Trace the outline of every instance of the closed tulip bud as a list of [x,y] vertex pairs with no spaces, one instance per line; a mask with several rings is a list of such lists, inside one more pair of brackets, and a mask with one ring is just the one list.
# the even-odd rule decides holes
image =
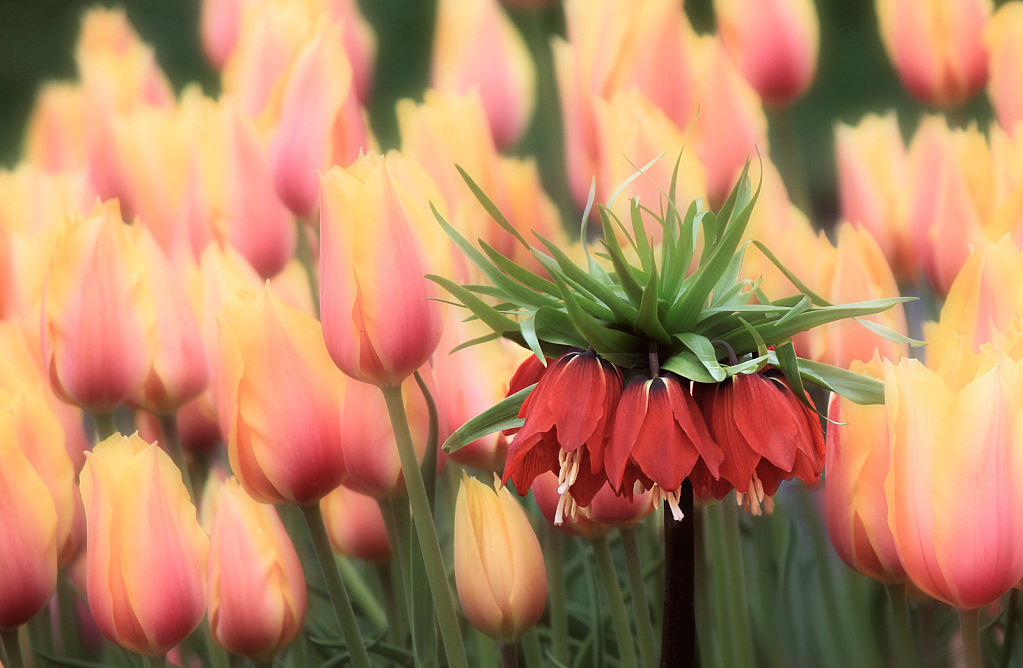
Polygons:
[[209,62],[217,69],[223,68],[235,47],[238,39],[242,16],[242,8],[246,0],[203,0],[200,21],[200,28],[203,50]]
[[351,67],[342,48],[338,28],[334,26],[321,31],[300,51],[280,95],[280,116],[269,147],[270,162],[277,195],[295,215],[308,221],[314,220],[319,202],[319,172],[325,172],[334,165],[349,166],[363,151],[372,149],[374,144],[352,83]]
[[[346,486],[361,493],[378,499],[398,497],[406,494],[405,482],[396,443],[383,396],[376,386],[355,381],[348,383],[342,404],[341,415],[342,444],[347,472]],[[420,464],[425,456],[428,435],[429,415],[424,397],[414,377],[409,376],[402,384],[402,398],[406,409],[414,447]],[[434,396],[438,396],[428,367],[424,366],[420,372]],[[440,414],[440,442],[444,440],[448,433],[445,414]],[[438,471],[442,469],[447,457],[443,451],[438,451]]]
[[48,172],[54,173],[82,169],[86,164],[85,95],[81,85],[61,82],[47,82],[42,85],[37,95],[35,105],[29,119],[25,145],[26,156],[30,162]]
[[213,638],[221,647],[257,662],[269,661],[294,639],[304,622],[306,610],[306,584],[299,558],[274,508],[254,501],[241,488],[235,478],[228,480],[219,498],[210,536],[208,572],[209,620]]
[[534,625],[543,612],[546,602],[547,586],[543,554],[525,512],[506,487],[495,492],[485,484],[463,474],[456,503],[454,526],[454,546],[455,578],[460,601],[467,618],[481,632],[501,642],[513,642]]
[[[906,578],[888,522],[888,507],[884,484],[889,470],[888,424],[885,405],[859,405],[837,394],[832,394],[828,411],[827,454],[825,465],[826,484],[824,491],[825,514],[829,535],[837,553],[848,565],[863,574],[887,583],[902,582]],[[884,370],[880,357],[876,355],[866,364],[854,362],[850,370],[883,380]]]
[[433,299],[443,296],[438,286],[423,277],[427,273],[445,274],[450,261],[447,242],[439,237],[439,229],[428,207],[436,188],[422,169],[393,152],[383,157],[369,153],[347,170],[336,168],[321,176],[321,212],[320,303],[324,335],[333,360],[344,373],[358,380],[384,386],[397,386],[430,358],[439,343],[444,321],[445,305]]
[[101,631],[114,642],[130,650],[152,656],[163,655],[195,630],[206,610],[206,575],[209,540],[196,521],[196,513],[175,463],[155,444],[148,444],[136,435],[128,438],[116,433],[93,450],[81,474],[81,489],[87,517],[87,592],[90,609]]
[[[833,303],[851,303],[899,296],[898,286],[880,248],[866,229],[855,227],[847,222],[838,226],[838,241],[837,246],[817,288],[823,297]],[[810,345],[803,352],[813,359],[846,369],[855,360],[867,363],[877,351],[883,358],[897,360],[908,352],[905,344],[896,343],[872,332],[855,320],[843,320],[807,332],[804,340]],[[907,331],[906,317],[901,303],[879,314],[862,317],[865,321],[873,322],[905,335]]]
[[767,120],[757,93],[743,78],[730,59],[720,41],[709,36],[701,37],[695,50],[697,78],[695,97],[701,111],[693,126],[696,151],[706,170],[706,189],[711,206],[715,208],[724,202],[741,172],[748,156],[768,153]]
[[262,503],[315,503],[342,482],[346,471],[341,442],[339,411],[345,388],[345,378],[330,362],[318,321],[281,302],[268,288],[258,293],[248,293],[226,301],[217,321],[220,339],[221,391],[218,400],[222,433],[226,434],[232,469],[247,492]]
[[1018,82],[1020,74],[1023,70],[1023,2],[1006,2],[995,13],[988,22],[983,35],[984,43],[988,52],[988,66],[990,78],[988,85],[988,94],[997,115],[1000,124],[1003,128],[1012,129],[1018,121],[1023,120],[1023,94],[1019,89]]
[[883,116],[868,114],[855,127],[840,123],[835,125],[835,147],[842,218],[854,224],[865,227],[877,241],[897,276],[910,281],[917,280],[918,251],[913,247],[907,227],[907,200],[905,193],[909,183],[908,160],[904,143],[895,113],[891,112]]
[[982,88],[987,79],[987,54],[982,41],[982,34],[992,10],[991,0],[875,0],[882,39],[890,58],[909,92],[926,103],[946,107],[953,107],[967,100]]
[[[973,610],[999,598],[1023,577],[1023,526],[1016,514],[1023,501],[1021,473],[1023,446],[1023,374],[1017,364],[988,348],[979,357],[964,350],[959,364],[934,372],[915,360],[904,359],[897,365],[885,362],[885,392],[890,448],[890,468],[885,484],[888,512],[888,522],[903,566],[911,581],[926,594],[962,609]],[[959,495],[955,503],[945,503],[948,495],[964,489],[983,490],[983,494]]]
[[70,219],[53,263],[45,304],[43,332],[45,361],[54,391],[63,400],[94,412],[108,412],[136,393],[144,384],[150,372],[156,341],[156,321],[155,306],[147,289],[145,260],[133,240],[132,230],[121,222],[117,201],[99,206],[88,219]]
[[[597,201],[607,201],[620,185],[638,169],[666,151],[670,159],[659,160],[645,172],[649,177],[635,179],[619,194],[613,209],[621,220],[630,220],[631,199],[638,198],[645,207],[657,209],[663,196],[660,184],[671,183],[676,161],[681,154],[677,184],[678,201],[688,201],[704,196],[707,184],[707,174],[693,150],[683,150],[687,136],[662,112],[636,91],[618,93],[608,102],[597,99],[594,103],[600,157],[597,174]],[[654,244],[659,243],[662,232],[658,224],[648,229]]]
[[372,90],[372,79],[377,48],[377,40],[372,26],[361,13],[356,0],[327,0],[328,9],[332,17],[343,25],[343,33],[342,38],[345,51],[352,68],[354,86],[359,100],[363,102],[368,101]]
[[441,0],[438,7],[432,69],[432,86],[438,90],[465,93],[476,88],[481,96],[497,147],[506,148],[515,144],[525,131],[532,114],[536,95],[536,76],[535,67],[525,42],[497,0]]
[[555,38],[552,44],[561,103],[569,188],[580,210],[586,203],[591,180],[596,173],[599,153],[593,102],[598,96],[609,100],[616,92],[637,90],[679,127],[688,127],[696,110],[694,99],[693,44],[695,37],[680,3],[669,0],[647,0],[631,3],[609,0],[596,3],[585,0],[568,0],[564,3],[569,41]]
[[381,509],[378,501],[371,497],[357,492],[342,485],[335,489],[321,500],[321,508],[333,551],[341,555],[356,558],[373,563],[388,563],[392,557],[392,549]]
[[5,575],[0,580],[0,629],[13,630],[27,622],[47,605],[56,588],[58,550],[57,539],[58,519],[53,500],[44,482],[20,446],[14,418],[9,409],[0,410],[0,502],[5,510],[0,520],[0,568]]
[[640,485],[629,495],[617,495],[610,486],[602,487],[587,507],[580,507],[573,502],[562,504],[557,475],[548,471],[536,478],[531,489],[541,514],[560,531],[590,539],[604,536],[614,528],[634,526],[642,522],[656,507],[653,501],[654,495],[653,491],[644,491]]
[[788,106],[804,94],[813,81],[816,72],[820,33],[819,22],[813,0],[715,0],[714,5],[718,28],[725,47],[745,79],[757,92],[767,105]]
[[209,383],[209,370],[194,311],[186,291],[182,274],[172,266],[170,261],[147,229],[134,226],[136,245],[146,266],[146,285],[154,303],[160,305],[156,310],[156,345],[151,369],[144,385],[129,401],[131,405],[155,413],[171,414],[204,391]]

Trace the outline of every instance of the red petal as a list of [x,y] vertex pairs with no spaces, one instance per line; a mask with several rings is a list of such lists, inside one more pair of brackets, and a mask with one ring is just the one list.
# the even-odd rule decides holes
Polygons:
[[673,491],[679,488],[683,480],[689,475],[700,456],[695,447],[686,436],[675,420],[666,383],[663,377],[650,381],[646,417],[632,450],[632,458],[650,478],[666,491]]
[[720,469],[720,477],[725,479],[741,492],[746,492],[752,476],[761,457],[751,447],[736,425],[733,415],[734,394],[733,381],[728,380],[712,385],[694,384],[694,398],[704,416],[707,425],[714,440],[720,447],[724,456]]
[[620,491],[623,478],[631,452],[641,428],[647,411],[649,383],[644,376],[637,376],[627,385],[614,413],[611,439],[608,447],[604,453],[604,463],[608,479],[613,489]]
[[508,480],[512,479],[520,496],[525,496],[535,478],[546,471],[557,470],[558,464],[558,449],[556,445],[553,446],[539,435],[528,441],[521,441],[519,447],[513,450],[510,448],[502,479],[502,482],[506,484]]
[[717,479],[720,475],[720,467],[724,459],[724,454],[719,446],[711,437],[704,418],[695,401],[681,381],[673,375],[665,377],[671,401],[672,410],[675,419],[686,435],[700,454],[710,474]]
[[553,415],[562,447],[567,451],[572,451],[588,441],[603,417],[606,386],[602,365],[593,353],[565,353],[574,355],[563,364],[556,364],[545,376],[543,385],[550,379],[549,389],[536,401],[544,400]]
[[592,467],[591,472],[596,473],[604,469],[604,449],[611,436],[611,431],[614,425],[612,418],[616,413],[619,402],[622,395],[622,382],[620,373],[617,368],[602,360],[605,384],[604,404],[603,411],[596,428],[591,436],[587,441],[587,446],[591,456]]
[[753,449],[783,471],[791,471],[800,438],[806,435],[802,417],[790,403],[784,391],[760,373],[735,376],[734,385],[735,391],[733,412],[735,423]]
[[576,481],[569,489],[570,494],[580,507],[585,507],[589,505],[594,497],[608,480],[602,471],[596,474],[591,472],[590,456],[588,451],[583,449],[583,456]]
[[535,355],[530,355],[527,359],[522,362],[509,381],[509,388],[506,396],[510,396],[523,389],[539,382],[549,368],[554,362],[551,358],[547,358],[547,365],[546,368]]

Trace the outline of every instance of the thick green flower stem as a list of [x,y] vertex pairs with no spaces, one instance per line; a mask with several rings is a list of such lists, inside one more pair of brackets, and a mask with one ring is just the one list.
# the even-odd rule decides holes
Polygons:
[[917,663],[915,643],[911,623],[905,583],[887,585],[887,591],[891,608],[895,630],[896,657],[903,668],[916,668]]
[[25,664],[22,655],[19,636],[19,629],[16,629],[0,631],[0,639],[2,639],[7,661],[4,665],[8,668],[25,668]]
[[333,553],[319,503],[300,506],[309,529],[314,547],[346,645],[351,656],[352,665],[356,668],[371,668],[371,664],[356,621],[350,600]]
[[65,569],[58,574],[57,587],[57,600],[59,612],[61,648],[61,653],[64,657],[73,658],[82,658],[82,647],[76,605],[76,593],[70,579],[70,573]]
[[501,668],[518,668],[518,655],[517,642],[515,641],[502,643],[500,647]]
[[526,668],[544,668],[543,653],[536,627],[534,626],[525,632],[520,641],[523,651]]
[[403,474],[430,586],[441,636],[448,660],[451,668],[468,668],[468,663],[448,583],[436,530],[425,486],[411,437],[400,386],[382,388],[399,453]]
[[167,663],[165,656],[151,656],[147,658],[151,667],[152,668],[166,668]]
[[186,457],[178,428],[175,413],[157,415],[164,439],[164,448],[182,474],[182,478],[193,504],[197,504],[197,499],[188,466]]
[[1008,668],[1011,662],[1017,633],[1019,604],[1019,589],[1013,588],[1010,593],[1007,605],[1007,619],[1005,625],[1005,635],[1002,647],[1002,653],[998,668]]
[[308,236],[310,229],[317,233],[319,229],[318,221],[310,221],[306,223],[301,220],[296,220],[296,247],[295,256],[301,263],[306,273],[315,314],[318,320],[320,315],[319,284],[316,267],[319,259],[314,257]]
[[644,668],[656,668],[656,654],[653,630],[650,615],[636,528],[619,527],[619,532],[621,536],[624,550],[640,652],[641,660]]
[[[377,576],[387,621],[388,635],[391,641],[397,643],[403,642],[405,625],[402,615],[402,607],[404,603],[399,603],[398,594],[399,588],[404,593],[399,581],[399,587],[395,586],[395,573],[391,562],[376,565]],[[393,553],[398,552],[395,546]],[[400,582],[400,573],[397,577]],[[400,599],[404,602],[404,596]]]
[[967,610],[959,609],[959,614],[962,636],[965,668],[983,668],[983,660],[980,640],[979,609]]
[[591,540],[600,573],[610,605],[610,611],[619,647],[620,658],[623,668],[638,668],[630,627],[617,572],[615,568],[606,537],[602,536]]
[[704,524],[708,545],[712,551],[711,567],[715,593],[724,613],[720,619],[728,620],[727,626],[716,629],[723,648],[724,664],[732,668],[753,668],[755,664],[746,588],[739,523],[740,507],[729,503],[721,503],[707,508],[704,517]]
[[695,667],[696,625],[695,596],[695,516],[693,508],[693,491],[691,483],[687,478],[680,489],[680,509],[683,514],[682,520],[675,520],[668,505],[664,504],[665,557],[664,602],[662,623],[661,668],[691,668]]
[[564,535],[551,524],[545,522],[547,551],[545,560],[547,569],[548,597],[553,657],[559,664],[568,665],[568,621],[566,605],[566,590],[564,570]]
[[256,663],[256,668],[273,668],[274,664],[274,659],[270,659],[270,660],[263,662]]
[[96,427],[97,442],[101,443],[111,436],[118,432],[115,421],[114,411],[104,413],[91,413]]

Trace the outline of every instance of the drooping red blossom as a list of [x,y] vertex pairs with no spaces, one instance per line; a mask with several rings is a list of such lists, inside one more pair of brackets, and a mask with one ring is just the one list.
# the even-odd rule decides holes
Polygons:
[[678,506],[678,489],[697,463],[702,460],[707,471],[716,479],[724,459],[723,451],[712,439],[699,408],[682,380],[674,374],[669,373],[652,379],[644,375],[635,376],[626,386],[615,413],[610,441],[605,453],[605,469],[610,485],[618,492],[631,498],[636,480],[647,490],[656,484],[675,512]]
[[[554,360],[546,357],[546,365],[536,355],[530,355],[518,367],[509,382],[509,388],[505,396],[510,396],[534,384],[538,383]],[[505,436],[511,436],[518,432],[519,428],[515,427],[504,430]]]
[[812,409],[799,400],[782,378],[774,373],[739,374],[718,384],[695,384],[693,394],[714,440],[723,451],[724,459],[717,477],[705,466],[696,466],[691,477],[697,494],[711,494],[721,499],[733,488],[741,494],[750,493],[755,506],[776,492],[781,482],[795,477],[812,486],[818,484],[824,463],[825,442],[818,418]]
[[559,494],[570,494],[579,506],[586,507],[606,481],[604,470],[604,448],[609,435],[608,423],[614,413],[622,392],[622,378],[618,369],[592,352],[570,350],[551,363],[540,379],[536,388],[523,403],[518,415],[526,420],[511,442],[502,482],[512,479],[520,494],[524,495],[538,475],[549,470],[559,475]]

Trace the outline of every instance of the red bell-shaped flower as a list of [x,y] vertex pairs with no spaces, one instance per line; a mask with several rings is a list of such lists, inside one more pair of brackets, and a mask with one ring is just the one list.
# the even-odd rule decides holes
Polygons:
[[750,493],[749,504],[753,512],[759,512],[759,504],[776,492],[781,482],[795,477],[810,485],[817,485],[824,464],[825,442],[818,418],[814,411],[798,399],[782,378],[771,373],[739,374],[718,384],[695,384],[693,395],[705,418],[712,437],[724,453],[719,477],[697,465],[692,476],[696,493],[708,493],[722,499],[733,487],[740,494]]
[[[534,355],[530,355],[519,365],[509,382],[509,388],[505,396],[510,396],[534,384],[538,383],[554,360],[547,357],[545,363]],[[519,427],[506,429],[503,433],[507,436],[511,436],[518,432]]]
[[519,493],[525,495],[535,477],[548,470],[559,474],[559,492],[564,498],[570,495],[580,507],[586,507],[606,481],[604,470],[604,449],[609,433],[607,426],[622,394],[622,379],[618,369],[592,352],[569,350],[549,365],[535,389],[522,405],[518,415],[526,419],[510,445],[502,482],[513,480]]
[[610,441],[605,453],[605,471],[613,489],[631,498],[637,479],[646,490],[657,484],[677,518],[682,519],[678,504],[678,493],[682,483],[701,459],[707,471],[715,478],[721,477],[719,471],[724,459],[721,448],[713,441],[698,406],[679,377],[669,373],[652,379],[643,375],[635,376],[626,386],[615,413]]

